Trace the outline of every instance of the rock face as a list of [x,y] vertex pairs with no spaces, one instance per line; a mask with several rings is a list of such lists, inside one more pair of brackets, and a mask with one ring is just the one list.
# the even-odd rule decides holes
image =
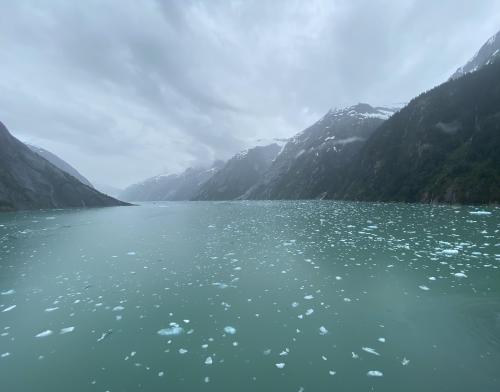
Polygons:
[[330,191],[329,198],[378,201],[439,202],[464,203],[498,203],[500,199],[500,61],[496,61],[458,79],[451,80],[417,97],[378,128],[359,153],[355,164],[347,174],[343,189]]
[[196,200],[232,200],[240,197],[259,181],[263,175],[269,168],[281,149],[279,145],[275,143],[267,146],[259,146],[242,152],[236,155],[232,158],[202,186],[193,199]]
[[342,180],[346,167],[352,164],[352,160],[375,129],[394,113],[396,109],[390,108],[375,107],[361,103],[354,106],[338,110],[331,110],[319,121],[289,140],[282,151],[259,182],[246,192],[243,198],[250,199],[309,199],[325,197],[328,191],[335,188]]
[[468,73],[476,71],[484,66],[492,63],[499,57],[500,53],[500,31],[499,31],[487,41],[471,59],[463,66],[458,69],[451,77],[452,79],[456,79]]
[[202,185],[219,170],[224,162],[216,161],[213,166],[208,169],[204,168],[190,168],[179,174],[160,175],[148,179],[140,183],[129,186],[119,195],[121,199],[129,201],[169,201],[190,200],[196,195]]
[[27,145],[30,149],[57,167],[61,170],[71,175],[87,186],[93,187],[90,181],[81,174],[71,165],[54,154],[40,147],[31,145]]
[[88,186],[83,184],[73,176],[61,170],[33,151],[24,144],[12,136],[4,125],[0,122],[0,211],[7,211],[29,209],[60,208],[71,207],[93,207],[125,205],[126,204],[103,194]]

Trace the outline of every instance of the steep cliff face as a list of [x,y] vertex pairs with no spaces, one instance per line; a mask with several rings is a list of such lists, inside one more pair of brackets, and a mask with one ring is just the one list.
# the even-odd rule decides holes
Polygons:
[[329,197],[347,199],[377,201],[389,201],[473,203],[492,203],[500,201],[500,62],[496,61],[458,79],[451,80],[416,98],[381,126],[372,136],[359,153],[355,164],[347,174],[345,184],[341,190],[331,190]]
[[335,187],[341,182],[345,170],[352,162],[353,158],[376,128],[394,113],[395,109],[378,107],[373,107],[367,104],[358,104],[354,106],[338,110],[331,110],[323,118],[313,125],[290,139],[261,180],[246,193],[242,198],[255,199],[306,199],[324,197],[328,191]]
[[93,207],[127,205],[122,202],[105,195],[82,183],[74,177],[61,170],[33,151],[10,134],[6,127],[0,122],[0,211],[7,211],[25,209],[35,209],[77,207]]

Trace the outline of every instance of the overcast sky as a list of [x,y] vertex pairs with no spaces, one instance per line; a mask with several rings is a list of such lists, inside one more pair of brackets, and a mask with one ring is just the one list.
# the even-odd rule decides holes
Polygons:
[[0,2],[0,119],[17,137],[50,150],[72,164],[93,182],[122,187],[159,173],[179,171],[189,166],[203,165],[217,158],[225,159],[262,139],[289,137],[314,122],[330,108],[365,102],[377,105],[388,105],[407,101],[415,95],[444,81],[459,66],[466,62],[488,38],[500,29],[500,0],[467,1],[451,0],[397,0],[237,1],[221,0],[191,1],[187,0],[141,1],[134,0],[98,1],[15,0]]

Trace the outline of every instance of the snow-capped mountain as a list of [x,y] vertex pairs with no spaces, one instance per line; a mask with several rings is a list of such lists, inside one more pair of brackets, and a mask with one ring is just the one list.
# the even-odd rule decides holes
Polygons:
[[200,187],[220,169],[223,164],[223,161],[217,161],[209,168],[189,168],[180,174],[164,174],[152,177],[142,182],[130,186],[120,193],[120,198],[129,201],[168,201],[189,200],[196,195]]
[[499,31],[489,39],[469,61],[463,66],[457,69],[455,73],[451,77],[451,79],[455,79],[460,77],[468,73],[476,71],[480,68],[486,65],[490,64],[498,59],[500,54],[500,31]]
[[398,109],[387,107],[373,107],[368,104],[361,103],[347,108],[330,110],[325,116],[313,125],[291,138],[277,157],[261,180],[246,193],[242,198],[257,199],[294,199],[323,197],[326,192],[339,180],[345,166],[349,165],[351,160],[374,130],[394,113]]
[[211,178],[202,186],[197,194],[194,198],[196,200],[229,200],[238,198],[259,181],[281,150],[282,148],[277,142],[267,146],[258,146],[244,151],[237,154],[232,158]]

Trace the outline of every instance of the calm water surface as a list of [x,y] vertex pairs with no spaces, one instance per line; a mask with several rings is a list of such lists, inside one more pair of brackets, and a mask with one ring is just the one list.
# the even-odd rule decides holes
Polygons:
[[197,202],[191,203],[158,203],[135,207],[0,214],[0,390],[9,391],[357,391],[500,391],[500,208],[321,202]]

